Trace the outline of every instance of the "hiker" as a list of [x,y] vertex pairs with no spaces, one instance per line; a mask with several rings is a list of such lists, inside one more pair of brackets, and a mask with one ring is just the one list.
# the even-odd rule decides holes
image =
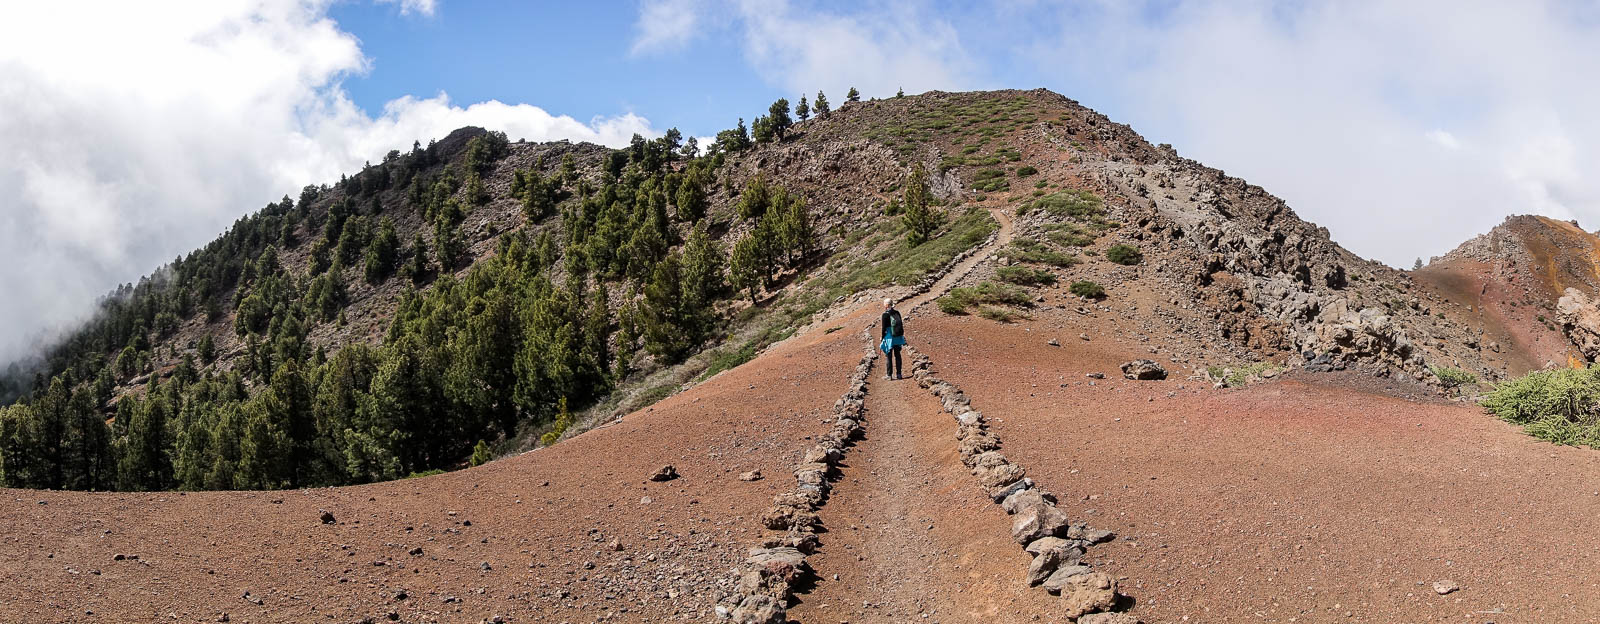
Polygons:
[[884,311],[881,318],[882,338],[880,349],[884,352],[887,365],[887,372],[886,379],[891,380],[903,377],[903,365],[901,359],[901,347],[907,343],[904,337],[904,326],[902,316],[894,307],[893,299],[884,299]]

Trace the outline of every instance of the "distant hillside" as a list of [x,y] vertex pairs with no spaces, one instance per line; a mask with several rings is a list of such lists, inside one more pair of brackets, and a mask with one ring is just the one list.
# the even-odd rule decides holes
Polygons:
[[109,296],[95,319],[48,353],[41,371],[19,371],[7,381],[24,396],[0,414],[0,477],[10,486],[95,489],[272,488],[364,482],[442,469],[543,443],[643,406],[750,358],[831,307],[872,289],[907,290],[995,231],[995,213],[1014,220],[1018,238],[1001,253],[993,279],[941,304],[948,314],[978,313],[1000,322],[1047,304],[1021,287],[1056,280],[1071,283],[1081,315],[1103,315],[1198,371],[1264,361],[1319,370],[1353,368],[1436,383],[1442,366],[1493,380],[1538,366],[1561,347],[1547,335],[1498,329],[1528,326],[1522,306],[1545,306],[1558,285],[1597,283],[1579,259],[1582,237],[1544,237],[1499,272],[1542,266],[1540,292],[1504,302],[1516,313],[1490,324],[1461,274],[1473,253],[1461,252],[1413,276],[1354,256],[1265,190],[1190,160],[1058,94],[1037,90],[928,94],[846,104],[806,120],[790,119],[787,101],[701,147],[673,132],[617,150],[582,143],[510,143],[500,134],[469,127],[404,153],[396,151],[334,185],[310,186],[240,220],[217,240]]

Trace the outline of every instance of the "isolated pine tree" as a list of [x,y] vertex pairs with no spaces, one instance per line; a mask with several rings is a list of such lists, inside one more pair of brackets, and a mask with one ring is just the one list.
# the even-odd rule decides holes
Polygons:
[[819,90],[816,95],[815,101],[813,107],[816,114],[819,118],[826,116],[830,111],[830,105],[823,91]]
[[805,95],[802,95],[794,108],[796,117],[801,121],[805,121],[810,117],[811,109],[808,103]]
[[926,242],[943,224],[945,219],[944,214],[931,205],[932,198],[927,186],[925,170],[919,163],[913,171],[903,193],[903,212],[901,217],[908,230],[908,243],[914,247]]
[[856,88],[852,87],[848,90],[847,97],[847,102],[860,102],[860,95]]

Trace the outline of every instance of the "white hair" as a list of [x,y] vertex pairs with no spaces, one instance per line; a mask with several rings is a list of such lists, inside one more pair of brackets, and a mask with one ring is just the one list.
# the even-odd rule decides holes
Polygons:
[[883,300],[885,307],[892,307],[893,303],[892,299],[888,298],[887,298]]

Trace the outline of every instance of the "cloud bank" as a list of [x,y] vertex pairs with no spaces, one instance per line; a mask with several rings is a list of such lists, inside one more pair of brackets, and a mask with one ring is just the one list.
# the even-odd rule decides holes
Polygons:
[[[11,5],[0,27],[0,177],[0,325],[0,367],[81,320],[98,297],[211,240],[238,217],[308,183],[330,181],[389,151],[441,136],[462,125],[480,125],[533,141],[572,139],[620,146],[634,133],[652,134],[648,120],[629,114],[581,121],[551,114],[535,106],[491,101],[459,106],[442,93],[427,98],[403,97],[390,102],[374,117],[358,109],[341,90],[339,81],[369,69],[358,41],[327,17],[325,0],[200,0],[164,3],[159,14],[143,3],[39,3]],[[436,11],[433,0],[399,0],[400,13],[427,16]]]

